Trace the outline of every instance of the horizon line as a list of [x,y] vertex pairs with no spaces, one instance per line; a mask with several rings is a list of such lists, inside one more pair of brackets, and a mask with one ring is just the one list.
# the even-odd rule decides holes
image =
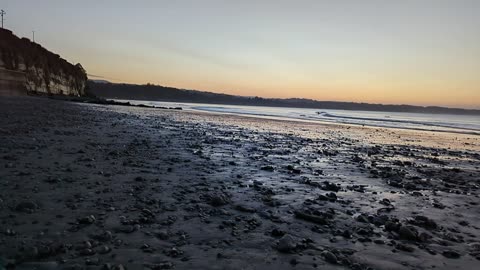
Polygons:
[[[210,90],[189,89],[172,86],[167,86],[148,82],[146,83],[117,82],[112,82],[107,80],[103,80],[107,83],[114,84],[119,84],[145,86],[150,85],[160,87],[172,88],[180,90],[189,91],[194,91],[208,93],[238,97],[252,98],[273,99],[283,100],[300,99],[318,102],[346,103],[361,104],[375,105],[392,106],[407,106],[427,108],[439,108],[454,109],[470,111],[480,111],[480,107],[471,108],[463,107],[452,107],[436,105],[417,105],[397,103],[378,103],[359,101],[350,101],[328,100],[322,100],[310,98],[302,97],[288,97],[284,98],[276,97],[250,96],[229,94],[222,92],[217,92]],[[86,74],[93,77],[105,79],[109,79],[108,77],[89,74]],[[96,80],[88,78],[89,81],[95,82]]]

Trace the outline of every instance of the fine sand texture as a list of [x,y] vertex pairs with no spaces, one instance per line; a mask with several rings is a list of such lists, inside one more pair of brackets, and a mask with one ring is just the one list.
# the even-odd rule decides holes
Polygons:
[[479,204],[480,158],[480,136],[273,120],[219,114],[144,108],[85,104],[31,97],[0,97],[0,269],[303,269],[480,269],[480,208]]

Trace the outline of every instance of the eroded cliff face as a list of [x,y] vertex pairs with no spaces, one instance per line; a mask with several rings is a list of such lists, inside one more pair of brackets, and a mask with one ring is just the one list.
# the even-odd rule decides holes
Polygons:
[[[12,81],[4,82],[3,85],[23,85],[24,89],[18,89],[19,91],[23,90],[31,93],[46,94],[55,94],[81,96],[85,95],[85,89],[87,85],[87,76],[85,71],[80,64],[73,65],[58,55],[47,50],[38,44],[32,42],[28,39],[24,38],[18,38],[10,30],[0,29],[0,68],[7,72],[19,72],[24,73],[24,76],[17,76],[14,80],[20,80],[12,84]],[[11,76],[7,79],[5,75],[0,80],[11,80]]]

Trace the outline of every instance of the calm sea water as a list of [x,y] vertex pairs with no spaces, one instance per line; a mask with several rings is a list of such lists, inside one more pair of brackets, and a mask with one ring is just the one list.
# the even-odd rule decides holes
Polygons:
[[327,122],[371,126],[436,131],[464,133],[480,135],[480,116],[437,114],[430,114],[387,112],[357,111],[349,110],[312,109],[296,108],[270,107],[252,106],[222,105],[191,103],[161,102],[153,101],[125,100],[117,100],[120,101],[128,101],[133,104],[142,104],[154,106],[171,107],[181,107],[186,110],[191,110],[243,115],[280,119]]

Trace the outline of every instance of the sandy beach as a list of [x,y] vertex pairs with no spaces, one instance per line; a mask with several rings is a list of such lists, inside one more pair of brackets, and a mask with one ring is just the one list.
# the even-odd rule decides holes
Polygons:
[[0,97],[0,269],[303,269],[476,269],[480,263],[480,137],[472,135],[273,120],[211,113],[74,103],[33,97]]

